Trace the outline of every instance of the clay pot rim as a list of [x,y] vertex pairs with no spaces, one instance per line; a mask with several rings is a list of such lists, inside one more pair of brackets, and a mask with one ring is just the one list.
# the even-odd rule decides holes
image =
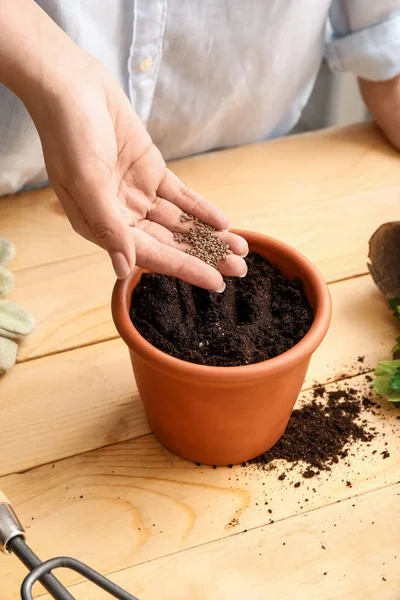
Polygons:
[[233,232],[245,238],[251,245],[266,246],[283,255],[303,272],[311,285],[316,297],[316,306],[313,324],[305,336],[293,347],[279,356],[255,364],[236,366],[215,366],[201,365],[173,357],[156,348],[145,339],[141,335],[130,320],[129,312],[132,291],[134,286],[133,281],[139,273],[144,273],[144,269],[136,269],[125,279],[116,281],[112,296],[112,314],[115,325],[121,337],[132,351],[145,361],[152,364],[171,375],[176,374],[181,378],[196,379],[203,381],[224,382],[243,382],[275,375],[294,367],[315,351],[325,336],[331,320],[331,299],[327,284],[318,270],[304,255],[289,245],[274,238],[255,232],[244,230],[232,229]]

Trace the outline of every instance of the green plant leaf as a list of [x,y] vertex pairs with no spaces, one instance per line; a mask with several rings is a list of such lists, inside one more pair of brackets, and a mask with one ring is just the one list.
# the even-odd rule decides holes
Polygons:
[[393,376],[396,371],[396,370],[400,368],[400,359],[395,360],[381,361],[378,364],[377,368],[375,370],[375,374],[376,376],[387,375]]
[[394,391],[400,392],[400,368],[398,368],[392,377],[390,381],[389,387]]
[[400,322],[400,298],[394,298],[389,300],[389,306],[394,314],[394,315]]
[[392,350],[393,358],[396,359],[400,359],[400,335],[396,340],[396,344],[393,348]]
[[387,398],[387,400],[394,403],[395,405],[400,407],[400,392],[396,391],[397,392],[392,392]]
[[376,377],[372,383],[372,388],[373,386],[374,390],[378,395],[387,397],[390,393],[390,381],[391,377],[389,376],[385,376],[381,375],[383,376]]
[[[400,407],[400,336],[396,338],[396,343],[392,350],[393,360],[389,361],[380,361],[375,371],[375,378],[372,383],[372,386],[377,394],[386,397],[389,401],[394,403],[396,407]],[[388,301],[389,306],[393,313],[396,319],[400,322],[400,298],[393,298]]]
[[[376,393],[387,398],[391,401],[396,402],[400,401],[400,358],[395,360],[387,361],[380,361],[375,371],[375,378],[372,385]],[[394,387],[391,387],[393,383]],[[399,388],[396,388],[398,384]]]

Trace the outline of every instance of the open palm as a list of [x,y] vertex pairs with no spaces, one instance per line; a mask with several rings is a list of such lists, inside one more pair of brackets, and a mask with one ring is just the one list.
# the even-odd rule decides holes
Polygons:
[[[194,284],[211,290],[220,291],[223,287],[222,275],[243,276],[246,272],[244,257],[248,250],[246,240],[227,231],[229,220],[222,212],[184,184],[167,168],[161,155],[123,92],[111,75],[102,65],[94,61],[79,73],[73,85],[50,103],[42,105],[33,116],[41,138],[49,178],[75,231],[108,251],[118,278],[124,278],[136,265],[161,273],[172,275]],[[184,232],[191,224],[181,222],[182,212],[188,213],[216,228],[218,237],[230,246],[232,253],[214,269],[199,259],[184,252],[185,247],[174,241],[174,232]]]

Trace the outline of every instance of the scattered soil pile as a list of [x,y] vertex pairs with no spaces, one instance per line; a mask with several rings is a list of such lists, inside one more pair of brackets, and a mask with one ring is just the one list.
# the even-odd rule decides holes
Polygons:
[[304,478],[312,478],[322,470],[328,470],[342,458],[346,458],[349,453],[349,447],[356,442],[369,442],[375,437],[375,431],[362,416],[362,411],[373,411],[377,404],[369,398],[370,392],[365,394],[350,387],[338,390],[328,391],[323,387],[314,389],[314,397],[311,402],[293,411],[292,415],[285,433],[275,446],[249,463],[257,466],[261,469],[274,468],[273,461],[277,459],[282,459],[286,461],[283,472],[279,474],[278,479],[284,480],[288,472],[300,463],[302,467],[302,474]]
[[252,364],[278,356],[297,344],[310,329],[313,319],[313,312],[304,293],[302,282],[298,279],[288,281],[277,268],[257,253],[251,253],[246,259],[249,274],[244,278],[226,278],[226,291],[222,294],[209,292],[168,276],[144,273],[140,283],[133,292],[130,315],[133,323],[142,336],[153,345],[168,354],[193,363],[215,366],[234,366]]

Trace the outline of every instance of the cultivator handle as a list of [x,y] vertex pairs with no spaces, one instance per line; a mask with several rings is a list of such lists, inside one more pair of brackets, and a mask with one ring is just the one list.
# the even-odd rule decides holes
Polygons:
[[25,542],[26,534],[5,494],[0,489],[0,549],[3,553],[16,555],[30,572],[25,579],[21,588],[21,600],[33,600],[32,593],[32,587],[38,580],[55,600],[76,600],[72,595],[53,574],[53,570],[60,567],[72,570],[78,573],[105,591],[111,596],[119,600],[138,600],[138,599],[83,563],[69,557],[59,557],[42,562]]
[[17,536],[21,537],[25,540],[26,534],[11,504],[3,492],[0,489],[0,551],[6,554],[10,553],[7,546],[11,539]]

